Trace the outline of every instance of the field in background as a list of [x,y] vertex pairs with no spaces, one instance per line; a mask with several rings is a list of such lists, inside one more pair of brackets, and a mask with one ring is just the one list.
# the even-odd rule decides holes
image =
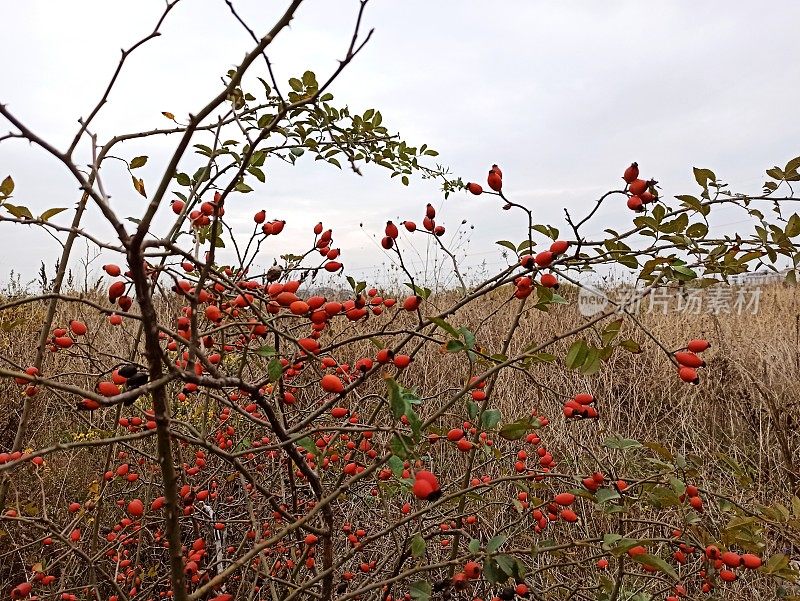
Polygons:
[[[640,311],[636,319],[672,351],[682,347],[691,338],[706,337],[714,346],[702,356],[708,364],[697,387],[680,381],[663,351],[627,319],[619,339],[634,339],[643,349],[638,355],[619,348],[596,376],[583,376],[562,367],[570,341],[560,341],[547,350],[558,357],[558,368],[549,363],[535,363],[526,371],[506,371],[496,387],[492,404],[501,410],[504,420],[524,416],[535,410],[552,418],[542,437],[560,464],[583,467],[587,448],[601,448],[601,441],[616,433],[647,443],[656,443],[663,453],[678,454],[704,462],[700,470],[707,489],[725,491],[731,498],[768,504],[779,501],[791,507],[792,486],[797,486],[800,457],[800,349],[798,345],[798,321],[800,317],[800,289],[779,283],[762,287],[757,313],[657,312]],[[113,426],[113,411],[80,414],[86,421],[76,422],[68,400],[46,391],[36,397],[31,447],[46,447],[58,442],[105,435]],[[449,320],[456,327],[465,326],[476,332],[478,344],[488,355],[499,351],[517,302],[510,304],[508,291],[497,291],[485,299],[479,315],[473,308],[463,310]],[[417,356],[404,384],[416,387],[426,398],[464,384],[464,358],[429,348]],[[72,462],[58,465],[56,456],[50,458],[54,468],[42,486],[61,493],[59,507],[83,496],[90,483],[101,476],[107,449],[71,453]],[[22,367],[31,362],[44,309],[34,304],[3,312],[0,355]],[[526,312],[509,349],[509,355],[584,322],[574,302],[545,313],[532,308]],[[62,302],[56,324],[67,324],[71,318],[81,318],[98,336],[112,336],[124,356],[137,326],[128,322],[121,328],[107,328],[103,318],[75,305]],[[0,450],[11,448],[22,398],[19,387],[7,380],[0,381]],[[586,391],[595,395],[600,415],[599,421],[566,421],[561,414],[562,393],[570,395]],[[44,374],[80,372],[84,360],[59,353],[46,357]],[[336,324],[323,340],[345,328],[350,336],[358,331],[360,324]],[[776,551],[788,552],[797,559],[799,549],[787,549],[784,542],[772,541]],[[433,296],[430,304],[447,306],[452,299]],[[574,301],[575,290],[562,288],[559,293]],[[197,408],[177,407],[189,419]],[[367,340],[362,352],[375,353]],[[9,549],[0,537],[0,553]],[[374,383],[375,392],[383,390],[381,381]],[[101,341],[98,346],[105,348],[114,346]]]

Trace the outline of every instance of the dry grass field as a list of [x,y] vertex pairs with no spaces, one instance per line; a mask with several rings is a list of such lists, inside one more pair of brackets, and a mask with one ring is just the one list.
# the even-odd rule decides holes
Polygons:
[[[637,354],[618,348],[598,374],[585,377],[560,365],[571,340],[560,341],[546,350],[560,358],[554,363],[534,363],[526,370],[505,370],[493,393],[494,405],[508,418],[529,415],[533,410],[552,418],[546,433],[547,445],[566,472],[581,473],[588,449],[602,449],[602,441],[614,433],[639,441],[673,459],[680,454],[696,464],[703,486],[744,505],[780,503],[791,508],[793,494],[799,494],[800,438],[800,348],[798,344],[800,289],[776,283],[762,288],[757,312],[666,312],[641,310],[634,318],[669,350],[679,349],[691,338],[706,337],[713,347],[703,355],[708,364],[697,387],[679,381],[663,350],[627,317],[619,339],[632,339],[642,347]],[[82,497],[107,464],[109,451],[101,447],[50,457],[50,468],[41,480],[14,480],[11,497],[21,506],[32,505],[31,512],[39,511],[36,498],[47,497],[54,508]],[[89,415],[78,421],[64,398],[50,391],[37,397],[29,446],[35,448],[104,436],[114,429],[114,413]],[[479,346],[488,354],[498,352],[515,312],[505,291],[497,291],[450,319],[454,326],[466,326],[476,333]],[[417,355],[405,381],[424,397],[462,386],[465,376],[463,359],[430,345]],[[32,304],[2,312],[0,353],[7,363],[24,367],[34,357],[37,329],[43,320],[43,306]],[[549,314],[533,309],[526,310],[509,348],[509,355],[581,324],[585,319],[572,304],[553,307]],[[105,318],[80,308],[74,315],[77,305],[62,302],[56,323],[66,323],[73,318],[82,318],[96,335],[115,338],[94,341],[99,348],[114,349],[120,357],[129,354],[136,331],[135,323],[118,328],[103,327]],[[21,401],[20,388],[7,380],[0,381],[0,450],[11,448]],[[94,361],[113,365],[115,358],[59,354],[46,357],[44,371],[49,374],[87,375],[86,387],[91,387]],[[565,420],[561,414],[562,393],[591,392],[598,400],[599,420],[589,422]],[[0,531],[0,583],[8,582],[26,558],[25,540],[11,540]],[[799,552],[787,539],[770,541],[768,552],[784,552],[797,559]],[[356,334],[363,325],[343,323],[325,334],[330,337]],[[178,404],[175,411],[188,422],[201,417],[201,408]],[[436,466],[446,479],[461,472],[461,458]],[[446,306],[453,298],[443,295],[429,299],[432,306]],[[775,589],[766,589],[748,598],[769,599]],[[562,288],[561,294],[574,301],[575,291]],[[161,309],[174,315],[172,303],[165,302]],[[363,352],[369,352],[370,343],[364,340]],[[607,458],[595,457],[602,464]]]

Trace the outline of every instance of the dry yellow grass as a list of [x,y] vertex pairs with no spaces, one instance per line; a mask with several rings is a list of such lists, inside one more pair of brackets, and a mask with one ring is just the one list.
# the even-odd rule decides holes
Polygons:
[[[714,346],[703,355],[708,363],[698,387],[680,382],[663,351],[627,317],[619,339],[633,338],[643,349],[638,355],[618,348],[599,373],[589,377],[565,369],[560,361],[533,363],[528,370],[506,370],[498,380],[490,404],[501,410],[506,422],[535,410],[553,419],[545,434],[547,444],[566,471],[587,472],[585,448],[602,449],[601,443],[610,433],[658,444],[671,453],[694,456],[702,462],[702,481],[736,501],[790,504],[800,456],[800,411],[798,325],[800,318],[800,289],[774,284],[763,289],[758,313],[638,313],[637,320],[669,349],[681,348],[690,338],[707,337]],[[93,430],[108,428],[111,415],[76,422],[67,400],[49,392],[37,396],[29,447],[38,448],[92,434]],[[79,498],[98,474],[107,455],[104,448],[73,453],[63,459],[50,458],[52,470],[41,484],[55,506]],[[448,319],[456,327],[465,326],[476,332],[478,344],[489,354],[499,352],[517,304],[507,302],[507,291],[496,291]],[[442,349],[430,344],[418,354],[404,382],[426,396],[462,386],[468,373],[463,356],[444,353]],[[524,313],[509,348],[509,355],[584,323],[573,302],[545,313],[531,308]],[[0,354],[20,367],[29,363],[35,353],[36,328],[41,324],[43,308],[35,303],[2,315],[4,324],[22,318],[15,327],[0,332]],[[101,326],[105,318],[63,303],[56,323],[63,324],[78,316],[101,336],[113,338],[96,341],[99,347],[127,355],[135,324],[116,329]],[[19,387],[7,381],[0,382],[0,451],[11,447],[21,400]],[[562,394],[570,395],[589,391],[597,397],[600,420],[588,422],[567,421],[561,418]],[[47,356],[44,372],[81,374],[83,360],[59,353]],[[337,324],[328,335],[356,335],[365,324]],[[563,359],[572,339],[556,343],[546,350]],[[454,297],[444,295],[430,299],[430,307],[446,307]],[[459,472],[460,460],[439,467]],[[352,349],[352,353],[369,352],[370,343],[364,340],[362,349]],[[776,550],[797,553],[780,541]],[[575,298],[574,290],[560,290],[566,298]],[[369,386],[380,392],[382,385],[378,380]],[[92,387],[92,379],[87,373],[85,386]],[[421,411],[434,410],[435,401]],[[463,418],[453,414],[454,426]],[[598,335],[600,328],[582,337]],[[743,487],[743,475],[752,483]],[[0,553],[9,546],[0,541]],[[339,360],[356,360],[356,354]],[[22,481],[14,487],[19,494]]]

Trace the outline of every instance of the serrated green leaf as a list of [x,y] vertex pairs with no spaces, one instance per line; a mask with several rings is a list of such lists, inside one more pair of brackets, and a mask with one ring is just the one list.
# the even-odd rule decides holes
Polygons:
[[146,156],[137,156],[131,160],[130,164],[130,168],[133,169],[139,168],[143,166],[147,163],[148,157]]

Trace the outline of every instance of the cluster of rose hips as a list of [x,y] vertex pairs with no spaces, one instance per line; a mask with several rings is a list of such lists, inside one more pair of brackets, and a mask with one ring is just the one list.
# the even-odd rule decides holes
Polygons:
[[636,212],[641,212],[645,210],[645,205],[653,202],[658,199],[657,195],[654,193],[656,181],[639,179],[639,169],[638,165],[635,161],[624,171],[623,178],[627,185],[628,198],[627,203],[628,208]]
[[263,210],[259,210],[254,216],[254,221],[257,225],[261,225],[262,232],[265,236],[276,235],[280,234],[283,230],[286,224],[285,220],[276,220],[266,221],[266,212]]
[[[552,243],[549,250],[541,252],[534,256],[529,254],[524,255],[520,258],[519,263],[524,269],[529,270],[536,268],[544,268],[548,267],[561,255],[566,252],[569,247],[569,241],[558,240]],[[516,289],[515,292],[515,297],[519,299],[523,299],[530,295],[533,290],[534,279],[529,276],[519,276],[514,281]],[[559,285],[557,277],[552,273],[543,273],[540,278],[539,284],[544,287],[553,289],[557,289]]]
[[680,502],[685,502],[687,499],[692,508],[698,511],[703,511],[703,504],[698,488],[694,485],[687,485],[684,493],[679,498]]
[[598,419],[598,412],[592,404],[595,402],[593,395],[586,393],[581,393],[570,399],[564,404],[563,411],[564,415],[568,418],[576,419],[587,418]]
[[[424,229],[436,236],[440,237],[444,235],[446,230],[444,226],[438,225],[435,223],[436,211],[432,204],[428,203],[426,206],[426,212],[422,222]],[[385,231],[386,237],[383,238],[382,243],[383,248],[388,249],[392,247],[394,242],[398,235],[397,227],[390,221],[388,220]],[[410,234],[418,230],[415,222],[406,220],[401,223]]]
[[[498,193],[502,192],[502,181],[503,175],[502,171],[497,164],[493,164],[491,169],[489,171],[487,178],[487,184],[492,190]],[[466,189],[471,193],[475,195],[479,195],[483,193],[482,185],[472,182],[466,184]]]
[[[206,201],[201,203],[200,208],[190,212],[189,217],[191,223],[193,227],[198,228],[206,226],[210,224],[213,216],[222,217],[225,212],[220,192],[215,192],[213,202]],[[184,200],[176,199],[171,206],[172,210],[176,215],[180,215],[186,206]]]
[[314,226],[313,231],[315,235],[315,247],[319,253],[327,261],[323,266],[326,271],[332,273],[343,270],[343,265],[337,260],[340,254],[340,248],[332,248],[333,241],[332,238],[332,229],[323,230],[323,224],[320,222]]
[[[705,556],[707,561],[717,572],[719,578],[725,582],[731,582],[737,579],[737,575],[732,569],[741,568],[752,570],[759,568],[762,564],[761,558],[754,554],[748,553],[741,555],[732,551],[720,552],[719,548],[714,545],[710,545],[705,548]],[[706,579],[702,587],[703,592],[710,592],[713,587],[713,583],[710,578],[709,570],[704,569],[700,571],[699,576]]]
[[52,352],[56,352],[60,349],[66,349],[72,347],[76,341],[74,337],[85,336],[88,330],[86,325],[82,322],[77,320],[71,320],[69,324],[69,329],[60,327],[53,329],[51,338],[49,339],[50,349]]
[[693,339],[687,344],[686,351],[679,351],[674,353],[674,360],[679,364],[678,375],[682,381],[693,384],[699,384],[700,379],[696,370],[706,366],[705,361],[696,354],[704,351],[710,347],[710,343],[706,340],[702,339]]

